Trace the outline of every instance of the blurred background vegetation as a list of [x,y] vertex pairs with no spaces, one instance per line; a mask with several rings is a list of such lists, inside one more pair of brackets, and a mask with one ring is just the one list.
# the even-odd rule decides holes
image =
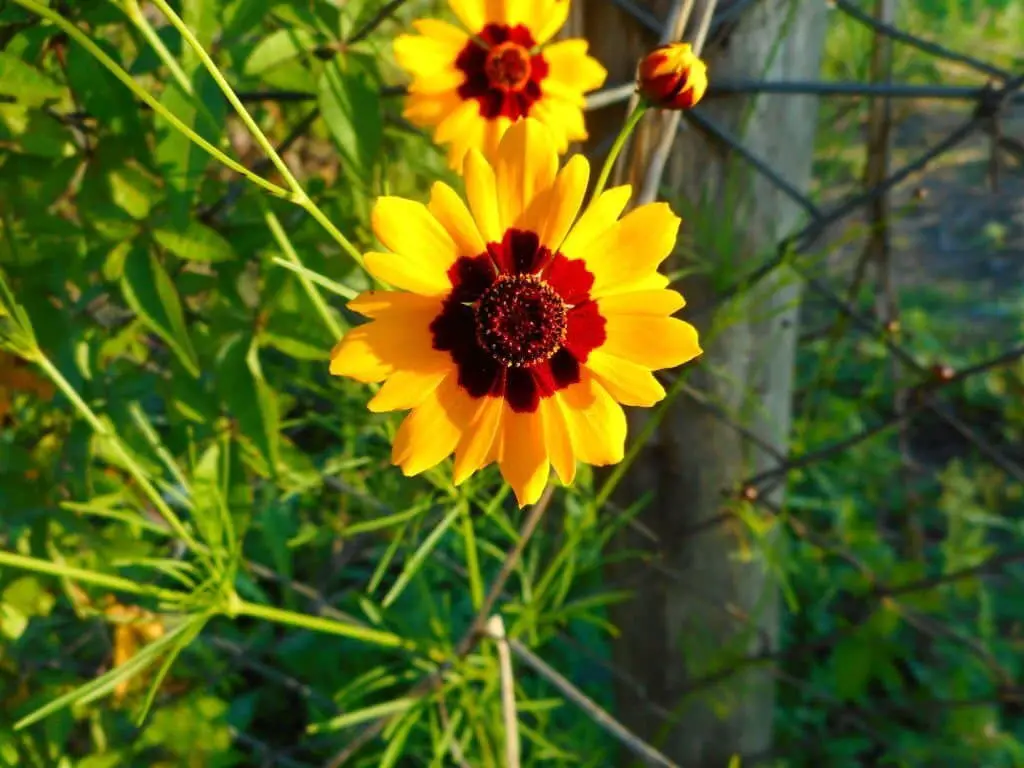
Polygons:
[[[492,467],[456,491],[444,466],[410,481],[388,463],[395,418],[366,412],[367,387],[327,377],[326,360],[337,334],[354,321],[342,301],[367,284],[344,251],[302,208],[268,196],[173,131],[66,33],[13,2],[0,3],[0,270],[66,390],[9,346],[0,356],[0,535],[5,552],[55,564],[48,575],[0,561],[0,765],[46,767],[328,765],[367,724],[388,715],[389,726],[349,761],[362,766],[504,765],[498,652],[483,643],[428,697],[408,698],[409,689],[451,655],[518,534],[522,518]],[[920,409],[886,430],[782,474],[784,556],[772,558],[771,572],[783,595],[781,648],[751,658],[747,648],[710,647],[692,695],[715,702],[715,679],[744,664],[770,665],[778,682],[774,748],[741,763],[786,766],[1024,766],[1024,568],[1024,365],[1015,351],[1024,328],[1024,180],[1019,153],[990,185],[990,138],[982,132],[893,190],[893,247],[898,256],[898,321],[888,333],[934,376],[895,371],[885,339],[861,333],[812,291],[804,302],[791,454],[806,455],[891,419],[895,407],[934,395],[949,420]],[[391,3],[387,18],[363,34],[385,4],[376,0],[182,0],[174,5],[322,211],[361,250],[370,249],[369,206],[383,192],[422,199],[435,178],[457,184],[438,149],[402,120],[389,41],[415,17],[447,13],[438,2]],[[561,489],[501,598],[506,631],[614,715],[608,606],[627,597],[602,578],[610,539],[637,510],[599,507],[600,484],[585,470],[574,488]],[[83,0],[49,3],[189,127],[258,174],[271,168],[181,34],[148,4]],[[617,744],[593,719],[518,658],[516,688],[523,765],[607,766],[616,762]],[[1013,71],[1024,67],[1024,4],[1010,0],[932,0],[898,5],[898,27]],[[857,188],[863,176],[868,99],[830,96],[821,101],[812,198],[823,205]],[[358,623],[405,642],[339,636],[245,616],[190,622],[225,577],[247,602]],[[855,216],[805,260],[810,271],[867,314],[874,310],[879,288],[850,274],[871,225]],[[965,115],[963,103],[906,99],[894,102],[893,163],[919,154]],[[865,82],[873,34],[834,9],[829,16],[822,80]],[[211,501],[195,515],[200,538],[224,556],[207,569],[173,543],[132,466],[141,470],[166,504],[182,513],[190,490]],[[894,82],[980,87],[983,76],[908,47],[895,47]],[[147,597],[74,579],[70,567],[117,575],[135,584],[190,589],[196,601],[169,612]],[[1000,127],[1006,137],[1024,137],[1024,106],[1009,106]],[[750,503],[739,518],[754,548],[764,519]],[[14,725],[54,701],[67,704],[15,731]],[[984,449],[950,427],[950,418],[983,439]],[[81,686],[120,668],[100,692]]]

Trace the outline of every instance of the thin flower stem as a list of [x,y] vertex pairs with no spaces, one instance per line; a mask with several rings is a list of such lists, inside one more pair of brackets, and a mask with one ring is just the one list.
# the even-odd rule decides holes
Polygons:
[[628,116],[614,142],[605,160],[591,197],[591,205],[603,191],[616,161],[627,141],[648,108],[647,104],[642,99]]
[[295,200],[297,204],[309,213],[339,245],[353,261],[366,271],[362,255],[358,249],[343,235],[320,208],[308,197],[303,195],[301,199]]
[[230,606],[230,615],[235,616],[246,616],[318,632],[338,635],[385,647],[392,647],[412,650],[416,647],[412,642],[393,633],[373,629],[320,616],[313,616],[236,599]]
[[0,565],[18,569],[67,579],[78,582],[88,583],[126,593],[153,597],[168,601],[179,601],[188,596],[181,592],[141,584],[120,577],[22,555],[0,549]]
[[68,399],[97,435],[108,438],[116,454],[132,477],[175,534],[193,551],[199,552],[202,548],[192,536],[149,479],[145,471],[124,446],[117,433],[104,424],[53,364],[46,355],[37,349],[34,354],[34,360],[46,374]]
[[363,267],[362,255],[347,238],[333,224],[308,196],[300,183],[292,173],[278,152],[241,101],[216,64],[191,31],[165,0],[153,0],[154,3],[180,33],[184,41],[192,48],[258,144],[285,181],[292,193],[290,199],[309,213],[359,266]]
[[288,261],[298,268],[295,273],[326,327],[334,339],[341,339],[343,331],[320,292],[308,275],[300,258],[278,218],[270,208],[266,201],[262,201],[264,209],[264,217],[270,230]]
[[274,165],[297,199],[305,197],[305,193],[299,183],[254,119],[241,102],[215,63],[189,28],[165,0],[152,0],[153,3],[179,32],[186,43],[191,47],[226,97],[257,143]]
[[193,95],[194,89],[191,81],[142,12],[138,0],[124,0],[124,11],[128,18],[139,30],[148,43],[153,49],[182,89],[186,94]]
[[203,150],[227,167],[243,175],[265,190],[278,197],[293,198],[289,191],[257,175],[204,139],[176,116],[142,87],[119,65],[74,24],[51,9],[44,6],[34,0],[12,0],[17,4],[56,25],[71,38],[81,45],[137,97]]

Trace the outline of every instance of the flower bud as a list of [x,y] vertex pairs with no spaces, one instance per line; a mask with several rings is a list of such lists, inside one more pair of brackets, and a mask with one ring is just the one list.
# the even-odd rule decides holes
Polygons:
[[638,88],[642,96],[654,106],[666,109],[689,109],[701,100],[707,88],[707,69],[705,64],[693,51],[691,45],[684,43],[674,43],[657,47],[641,60],[638,71]]

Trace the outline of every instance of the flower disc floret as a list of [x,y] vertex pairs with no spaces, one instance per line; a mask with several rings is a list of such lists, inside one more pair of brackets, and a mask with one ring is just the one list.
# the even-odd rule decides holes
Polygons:
[[525,368],[550,359],[561,346],[566,336],[567,306],[560,296],[542,280],[532,275],[519,276],[504,276],[487,289],[475,308],[476,333],[479,344],[498,361],[508,367]]

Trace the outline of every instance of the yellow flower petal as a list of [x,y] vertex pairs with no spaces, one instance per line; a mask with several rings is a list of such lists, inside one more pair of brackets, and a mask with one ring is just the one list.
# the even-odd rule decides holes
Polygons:
[[456,58],[469,39],[468,35],[452,26],[439,21],[433,21],[424,27],[420,21],[420,31],[427,30],[425,34],[417,35],[402,34],[396,37],[393,44],[396,63],[405,70],[415,76],[423,76],[454,69]]
[[536,196],[550,188],[554,181],[558,166],[558,157],[549,132],[541,123],[531,118],[525,118],[512,125],[501,140],[494,169],[497,185],[500,220],[504,228],[514,226],[520,216],[530,205]]
[[396,434],[392,450],[392,462],[400,467],[406,476],[418,474],[436,465],[450,455],[480,406],[482,401],[471,399],[457,384],[457,375],[453,372],[417,407],[403,421]]
[[544,80],[545,93],[550,93],[571,101],[579,106],[583,106],[583,94],[601,87],[607,78],[607,70],[595,59],[587,55],[588,43],[585,39],[570,39],[553,43],[543,49],[543,55],[549,66],[548,77]]
[[493,397],[485,397],[473,421],[463,435],[455,451],[453,482],[458,485],[465,481],[472,474],[488,464],[491,460],[492,447],[498,438],[501,419],[504,408],[503,398]]
[[460,102],[439,124],[434,135],[434,141],[442,145],[449,144],[448,155],[449,167],[460,173],[469,149],[483,146],[487,123],[479,115],[479,104],[474,100]]
[[556,397],[550,397],[540,400],[540,410],[544,431],[545,444],[551,463],[563,484],[568,485],[572,483],[575,478],[576,470],[576,458],[563,413]]
[[497,157],[498,149],[502,138],[512,124],[511,120],[503,115],[498,117],[484,121],[483,136],[483,142],[480,148],[485,157],[492,161]]
[[499,459],[501,474],[513,489],[520,507],[535,503],[543,492],[550,474],[550,466],[546,450],[543,423],[539,412],[531,413],[516,413],[506,404],[502,418],[501,433],[502,441]]
[[564,26],[570,11],[570,0],[532,0],[529,11],[530,25],[537,43],[542,45],[552,38]]
[[367,406],[371,412],[383,412],[412,409],[423,403],[436,389],[442,381],[451,371],[453,367],[450,366],[431,371],[397,370],[390,375],[373,398],[369,402]]
[[430,127],[438,125],[444,118],[460,105],[462,101],[454,91],[441,94],[410,92],[406,99],[402,115],[415,125],[422,127]]
[[423,296],[403,291],[373,290],[367,290],[347,303],[347,307],[353,311],[368,317],[396,316],[397,313],[408,313],[433,318],[440,310],[440,305],[436,298]]
[[478,150],[472,149],[467,154],[464,168],[467,197],[469,207],[483,237],[487,242],[500,242],[503,234],[500,220],[497,200],[498,196],[495,175],[492,167]]
[[453,68],[432,72],[420,74],[407,86],[407,90],[410,94],[429,95],[435,98],[446,98],[454,95],[457,104],[465,103],[458,96],[456,90],[465,80],[465,74]]
[[379,279],[402,288],[427,295],[441,295],[451,290],[447,271],[458,256],[456,246],[450,235],[423,204],[397,197],[382,197],[377,200],[371,215],[372,227],[379,240],[395,254],[367,253],[365,260],[367,268]]
[[523,0],[448,0],[449,5],[454,13],[470,32],[477,34],[488,23],[516,23],[510,19],[521,17],[521,12],[518,7],[523,4]]
[[484,252],[486,245],[472,216],[463,201],[453,189],[442,182],[435,182],[431,190],[431,196],[428,209],[449,234],[455,243],[460,256],[474,256]]
[[625,405],[644,407],[651,407],[665,397],[665,390],[649,369],[628,361],[605,353],[600,349],[591,351],[585,364],[615,400]]
[[561,154],[567,151],[570,142],[587,140],[588,134],[585,125],[582,106],[578,105],[557,97],[543,98],[534,104],[533,114],[548,127],[557,151]]
[[676,291],[664,289],[657,289],[617,294],[600,298],[597,302],[601,315],[606,318],[613,314],[640,315],[671,315],[686,305],[682,296]]
[[[641,281],[648,280],[674,248],[678,231],[680,220],[666,203],[653,203],[634,209],[594,242],[584,257],[588,267],[595,276],[595,282],[591,292],[591,297],[598,298],[605,294],[620,293],[640,289],[633,286]],[[652,287],[649,283],[643,283],[644,287]]]
[[377,319],[350,330],[332,351],[329,370],[332,375],[347,376],[365,382],[381,381],[397,370],[428,372],[449,369],[452,364],[450,354],[433,349],[433,338],[429,327],[441,310],[440,300],[407,302],[398,299],[395,292],[372,292],[373,298],[366,298],[362,304],[356,299],[357,311],[376,314]]
[[468,41],[469,36],[465,31],[454,25],[444,21],[435,19],[419,19],[412,22],[412,26],[423,35],[440,42],[448,44],[449,48],[457,56]]
[[553,250],[557,250],[564,239],[578,213],[586,192],[590,168],[585,156],[579,154],[572,157],[566,165],[559,173],[554,184],[546,193],[535,198],[533,203],[520,219],[521,228],[536,232],[539,236],[541,243]]
[[561,248],[562,253],[570,258],[586,259],[592,248],[599,238],[607,234],[616,223],[618,217],[625,208],[632,194],[631,185],[623,185],[606,190],[590,205],[586,208],[564,241]]
[[592,465],[603,466],[619,463],[623,458],[627,427],[625,415],[621,407],[585,368],[580,381],[555,394],[563,414],[575,454],[581,460]]
[[601,352],[629,361],[650,369],[662,369],[675,367],[691,360],[701,354],[697,332],[693,326],[677,318],[635,315],[613,315],[606,318],[606,341],[600,348]]

